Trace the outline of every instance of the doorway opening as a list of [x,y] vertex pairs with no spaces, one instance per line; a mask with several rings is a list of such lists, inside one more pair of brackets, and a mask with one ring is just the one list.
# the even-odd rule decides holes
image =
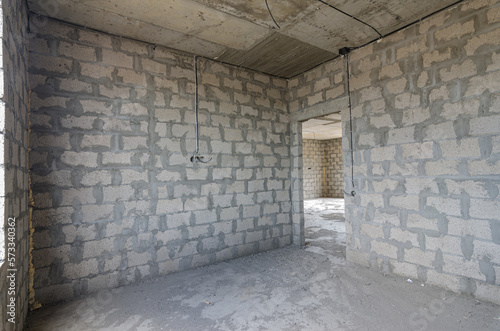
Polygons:
[[342,125],[340,112],[310,119],[302,123],[302,147],[304,214],[304,228],[306,249],[321,254],[326,254],[345,259],[346,255],[346,235],[344,211],[344,184],[342,146]]

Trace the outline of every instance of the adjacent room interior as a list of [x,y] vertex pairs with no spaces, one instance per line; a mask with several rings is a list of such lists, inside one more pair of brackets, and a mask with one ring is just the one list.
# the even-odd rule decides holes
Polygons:
[[342,151],[342,131],[341,114],[340,112],[308,120],[302,123],[303,177],[305,245],[311,251],[326,251],[335,252],[335,255],[345,259],[346,243],[344,208],[344,175]]

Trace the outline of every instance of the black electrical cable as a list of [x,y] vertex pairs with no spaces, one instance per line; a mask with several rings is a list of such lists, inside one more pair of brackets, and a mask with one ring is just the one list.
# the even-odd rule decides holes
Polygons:
[[356,193],[354,190],[355,186],[354,179],[354,161],[353,142],[353,138],[352,115],[352,109],[350,89],[350,85],[349,72],[350,72],[349,65],[349,55],[350,49],[346,48],[341,49],[341,54],[345,56],[346,62],[346,84],[348,100],[349,119],[350,129],[350,143],[351,165],[351,177],[352,191],[349,193],[344,190],[344,193],[354,197]]
[[[443,8],[416,20],[410,23],[384,35],[380,37],[380,36],[361,45],[354,47],[350,47],[350,51],[360,49],[376,41],[379,41],[387,37],[397,33],[428,18],[439,13],[454,7],[467,0],[459,0]],[[337,55],[320,63],[313,67],[307,70],[312,70],[320,66],[329,61],[336,59],[338,57]],[[300,73],[287,79],[292,79],[304,73]],[[328,3],[327,5],[331,7]]]
[[[357,18],[341,10],[325,1],[321,0],[317,0],[320,2],[341,13],[363,24],[369,27],[373,30],[378,34],[379,38],[381,38],[383,37],[381,33],[379,31],[369,24],[365,22],[364,22]],[[267,2],[267,0],[266,0],[266,4]]]
[[459,0],[447,6],[446,6],[441,9],[431,13],[419,19],[399,28],[376,39],[370,41],[364,44],[351,49],[352,50],[359,49],[364,47],[376,41],[376,40],[380,40],[394,34],[407,28],[428,18],[439,13],[449,9],[467,0]]
[[273,21],[278,28],[279,30],[280,28],[280,27],[276,21],[269,7],[268,2],[269,1],[265,0],[266,5],[269,13]]
[[196,141],[196,152],[195,150],[196,156],[199,152],[199,125],[198,104],[199,100],[198,85],[198,64],[197,57],[195,54],[194,59],[194,63],[195,83],[195,123],[196,127],[195,131]]

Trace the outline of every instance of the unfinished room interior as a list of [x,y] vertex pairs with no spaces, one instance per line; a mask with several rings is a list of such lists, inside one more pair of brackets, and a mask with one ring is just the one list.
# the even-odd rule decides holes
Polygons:
[[336,112],[328,115],[310,119],[302,123],[302,167],[303,171],[302,178],[304,205],[303,211],[304,215],[305,246],[309,249],[321,254],[334,253],[345,260],[346,248],[344,200],[344,185],[342,151],[342,129],[341,112]]
[[0,145],[3,155],[0,205],[4,209],[0,238],[0,294],[1,330],[500,330],[500,0],[140,0],[1,0],[2,43]]

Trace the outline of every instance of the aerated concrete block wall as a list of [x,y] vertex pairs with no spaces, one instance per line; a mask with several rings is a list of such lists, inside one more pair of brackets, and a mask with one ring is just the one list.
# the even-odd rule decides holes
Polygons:
[[289,142],[290,138],[289,117],[285,100],[286,81],[254,72],[199,59],[200,127],[200,152],[208,163],[193,164],[189,161],[195,150],[195,81],[193,57],[174,53],[167,49],[49,21],[30,45],[31,123],[31,149],[32,185],[35,208],[33,213],[35,285],[36,299],[42,303],[49,303],[170,273],[213,263],[290,244],[292,239]]
[[0,204],[2,211],[0,234],[0,315],[1,319],[0,330],[22,330],[28,310],[29,266],[29,248],[28,169],[28,72],[27,68],[28,54],[27,10],[25,1],[1,1],[0,15],[2,30],[1,39],[2,43],[0,79],[2,83],[0,91],[0,148],[2,156],[0,168],[1,175],[0,192]]
[[332,198],[344,198],[344,194],[343,190],[344,186],[343,169],[342,143],[342,139],[331,139],[324,141],[324,159],[323,163],[325,168],[325,183],[323,191],[323,197]]
[[343,198],[343,173],[342,150],[342,139],[321,140],[303,139],[303,181],[304,199],[323,198]]
[[[355,197],[346,197],[346,226],[348,237],[347,260],[408,277],[420,282],[442,286],[457,292],[472,294],[479,298],[500,303],[500,45],[500,5],[498,1],[473,0],[444,11],[375,43],[354,51],[350,55],[350,83],[352,99],[352,112]],[[342,85],[335,86],[335,76],[325,74],[325,67],[345,64],[344,59],[340,58],[297,79],[298,83],[306,81],[306,95],[290,91],[292,118],[302,120],[308,112],[324,112],[335,105],[343,105],[344,136],[343,141],[345,190],[351,191],[349,116],[345,94],[333,99],[326,97],[329,91],[321,89],[329,83],[331,91],[341,90]],[[315,95],[321,96],[322,104],[307,106]],[[306,77],[316,77],[310,82]]]
[[322,198],[324,181],[324,145],[322,141],[309,139],[303,139],[303,189],[304,199]]

